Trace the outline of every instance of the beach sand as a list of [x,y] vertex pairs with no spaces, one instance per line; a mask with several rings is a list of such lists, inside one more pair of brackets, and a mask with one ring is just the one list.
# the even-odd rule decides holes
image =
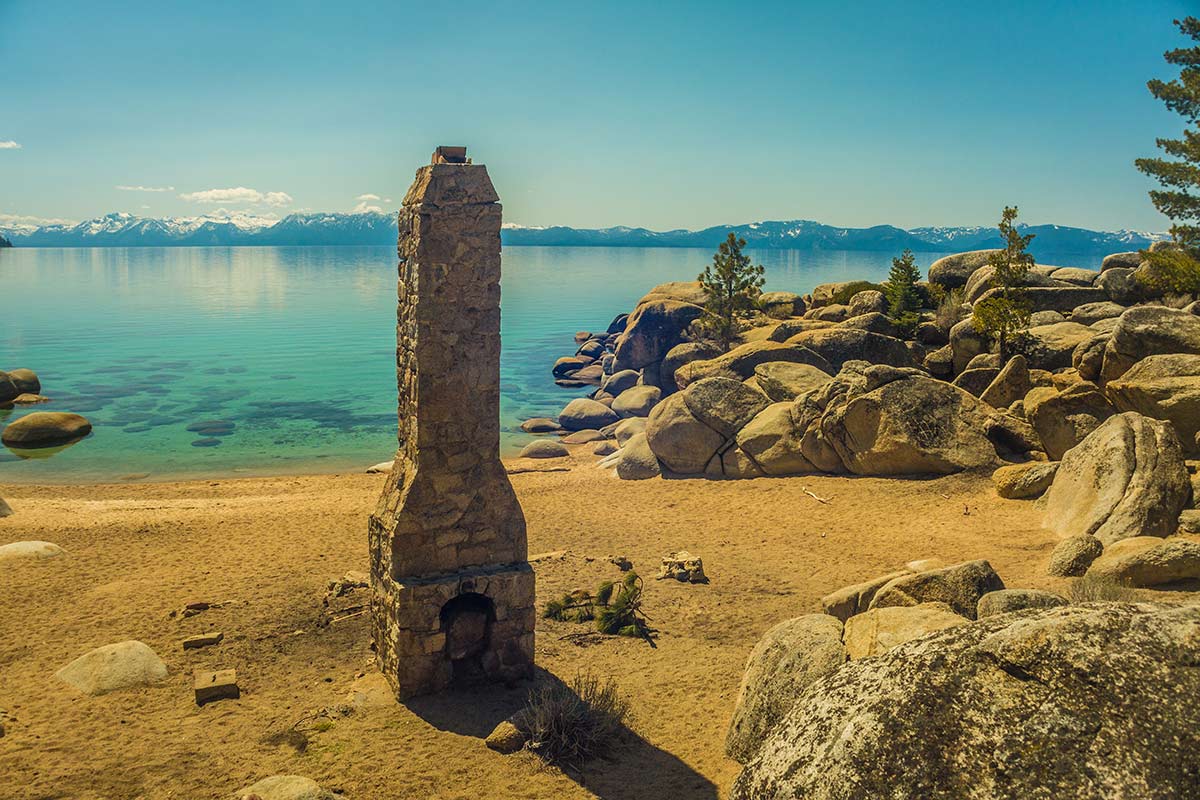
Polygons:
[[[0,739],[0,798],[226,798],[262,777],[280,773],[303,774],[352,798],[712,798],[724,796],[738,768],[722,751],[746,656],[763,632],[783,619],[818,611],[821,595],[895,569],[913,558],[988,559],[1009,585],[1066,591],[1067,583],[1043,574],[1053,542],[1034,503],[999,500],[986,476],[896,480],[820,476],[742,481],[676,480],[618,481],[582,450],[570,471],[517,473],[511,477],[528,519],[530,555],[566,551],[536,560],[539,606],[551,597],[621,575],[606,557],[624,555],[646,579],[645,609],[658,633],[654,648],[642,640],[588,636],[586,625],[538,620],[537,666],[567,681],[581,671],[614,676],[633,707],[632,735],[620,750],[573,773],[547,768],[529,754],[506,756],[489,751],[481,740],[525,699],[527,688],[459,691],[400,705],[386,695],[373,665],[367,615],[322,625],[325,585],[348,571],[367,571],[367,518],[385,477],[361,474],[74,486],[0,485],[16,514],[0,521],[0,543],[28,539],[51,540],[69,551],[64,559],[0,564],[0,703],[7,735]],[[169,678],[152,687],[87,698],[54,677],[55,670],[93,647],[128,639],[143,640],[168,663]],[[237,668],[242,698],[196,707],[190,677],[197,668]],[[703,558],[709,585],[652,580],[663,554],[681,548]],[[181,650],[183,637],[214,630],[225,633],[222,644],[201,650]],[[170,614],[195,600],[223,604],[186,619]]]

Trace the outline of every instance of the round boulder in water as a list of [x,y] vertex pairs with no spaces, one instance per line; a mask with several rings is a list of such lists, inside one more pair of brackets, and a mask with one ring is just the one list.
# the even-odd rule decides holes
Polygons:
[[87,419],[77,414],[61,412],[35,412],[19,418],[7,426],[0,434],[0,439],[6,446],[27,449],[56,446],[68,443],[84,437],[92,431],[92,425]]

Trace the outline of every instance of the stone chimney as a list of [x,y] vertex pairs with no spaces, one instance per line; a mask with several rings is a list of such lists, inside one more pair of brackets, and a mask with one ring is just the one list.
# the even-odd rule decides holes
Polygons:
[[420,167],[399,211],[399,262],[397,350],[399,446],[394,465],[370,522],[373,633],[378,662],[399,699],[439,691],[457,681],[514,680],[532,675],[535,622],[534,575],[528,562],[525,519],[499,457],[500,253],[501,206],[484,165],[471,165],[464,148],[439,147],[429,166]]

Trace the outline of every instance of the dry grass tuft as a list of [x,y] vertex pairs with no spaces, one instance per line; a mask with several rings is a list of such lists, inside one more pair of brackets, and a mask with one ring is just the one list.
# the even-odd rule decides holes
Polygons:
[[1072,583],[1069,594],[1072,602],[1076,604],[1096,602],[1138,602],[1140,598],[1137,591],[1131,587],[1117,582],[1109,578],[1085,575]]
[[629,702],[620,696],[615,682],[610,678],[603,681],[589,673],[577,675],[569,684],[554,680],[531,691],[528,705],[522,714],[523,725],[530,738],[528,748],[545,760],[558,765],[574,766],[606,753],[615,745],[624,729],[629,710]]

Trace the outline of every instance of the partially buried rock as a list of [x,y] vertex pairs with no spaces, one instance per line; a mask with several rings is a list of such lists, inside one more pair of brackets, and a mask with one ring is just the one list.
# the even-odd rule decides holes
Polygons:
[[928,602],[912,606],[876,608],[851,617],[846,621],[843,639],[850,659],[858,659],[882,654],[904,643],[942,629],[967,624],[968,620],[951,609],[947,604],[940,602]]
[[847,662],[847,653],[842,641],[842,623],[826,614],[812,614],[785,621],[769,629],[755,646],[748,659],[725,743],[726,754],[742,764],[753,758],[764,738],[787,713],[803,689]]
[[974,620],[979,599],[989,592],[1005,588],[1002,580],[986,560],[977,560],[939,569],[935,569],[895,578],[877,591],[871,603],[871,609],[895,606],[912,606],[929,602],[947,603],[955,613]]
[[[64,550],[56,544],[44,541],[33,540],[15,542],[0,546],[0,562],[11,560],[46,560],[56,558],[65,554]],[[0,498],[0,517],[7,516],[2,510],[8,506]]]
[[193,682],[194,698],[197,705],[202,706],[208,703],[224,699],[238,699],[240,695],[240,689],[237,683],[236,669],[224,669],[213,671],[197,669],[193,675]]
[[524,458],[556,458],[569,456],[569,451],[561,442],[549,440],[536,440],[526,445],[519,453],[519,457]]
[[573,432],[563,437],[560,441],[565,444],[584,444],[603,440],[607,438],[604,434],[597,430],[591,429],[580,430]]
[[977,618],[982,619],[991,616],[1032,608],[1047,608],[1068,605],[1067,599],[1053,593],[1034,589],[1002,589],[983,595],[977,606]]
[[907,643],[879,657],[851,662],[806,688],[731,786],[731,800],[846,800],[862,798],[1001,800],[1127,798],[1194,798],[1200,766],[1197,732],[1200,728],[1200,668],[1200,606],[1167,607],[1108,603],[1017,612],[953,627]]
[[1058,468],[1058,462],[1029,462],[1001,467],[994,472],[992,478],[999,496],[1008,499],[1031,499],[1039,497],[1046,492],[1053,480]]
[[596,443],[592,451],[594,455],[601,456],[607,456],[615,453],[618,449],[617,444],[609,440],[605,440]]
[[86,418],[76,414],[61,412],[34,412],[17,419],[0,432],[0,441],[10,447],[24,449],[34,449],[65,444],[84,437],[91,432],[92,426]]
[[1104,546],[1095,536],[1082,534],[1069,537],[1061,541],[1052,552],[1046,574],[1055,577],[1078,577],[1084,575],[1091,564],[1103,552]]
[[367,468],[366,473],[369,474],[387,474],[391,472],[394,462],[392,461],[385,462],[381,462],[372,466]]
[[261,780],[243,789],[235,796],[237,800],[288,800],[337,800],[338,796],[323,789],[320,785],[308,778],[296,775],[276,775]]
[[708,579],[704,572],[702,560],[685,551],[678,551],[663,557],[661,567],[657,579],[673,579],[681,582],[696,583],[707,583]]
[[11,516],[14,512],[10,505],[5,501],[3,497],[0,497],[0,518]]
[[167,677],[168,672],[165,664],[150,647],[139,641],[130,640],[99,647],[82,655],[56,672],[56,677],[88,695],[96,696],[119,690],[143,686],[161,681]]

